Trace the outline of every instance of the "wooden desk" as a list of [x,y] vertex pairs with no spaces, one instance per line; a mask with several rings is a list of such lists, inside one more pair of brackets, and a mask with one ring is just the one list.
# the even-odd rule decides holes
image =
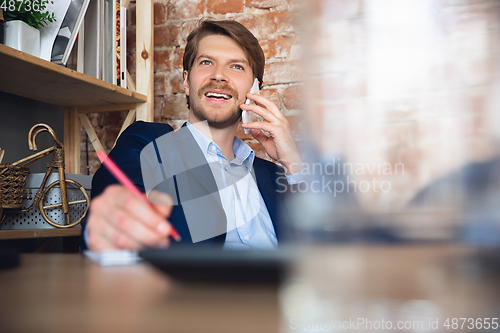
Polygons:
[[[183,284],[173,281],[145,264],[122,267],[101,267],[76,254],[59,255],[53,254],[23,255],[21,267],[0,272],[0,332],[121,332],[215,332],[219,333],[272,332],[301,332],[309,330],[289,329],[292,322],[300,325],[308,322],[329,323],[365,317],[373,321],[392,320],[395,326],[397,320],[424,320],[426,325],[439,319],[439,329],[412,331],[441,332],[476,332],[470,329],[459,330],[447,329],[443,326],[447,318],[498,318],[500,313],[499,260],[480,262],[476,249],[453,245],[429,246],[351,246],[308,248],[299,252],[293,278],[280,288],[281,308],[278,299],[278,289],[270,286],[234,286]],[[352,332],[347,330],[333,329],[329,331]],[[393,329],[394,332],[413,332]]]
[[10,270],[0,271],[0,332],[93,332],[190,332],[231,332],[277,332],[280,320],[277,288],[266,286],[243,287],[195,285],[185,285],[174,282],[145,264],[122,267],[100,267],[80,255],[74,254],[31,254],[23,255],[20,267]]
[[67,229],[57,228],[52,229],[40,229],[18,230],[0,230],[0,240],[5,239],[13,239],[36,238],[56,237],[79,236],[81,233],[81,228],[71,228]]

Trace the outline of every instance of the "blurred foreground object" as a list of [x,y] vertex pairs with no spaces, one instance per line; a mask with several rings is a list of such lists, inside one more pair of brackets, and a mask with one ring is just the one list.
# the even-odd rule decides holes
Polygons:
[[[500,54],[497,50],[500,37],[500,2],[488,0],[439,1],[435,0],[403,0],[399,1],[371,0],[358,1],[310,0],[305,3],[302,18],[306,54],[304,60],[308,123],[310,128],[308,168],[303,171],[309,179],[300,188],[291,205],[300,216],[295,223],[296,227],[314,240],[319,236],[327,240],[392,242],[409,241],[448,241],[463,240],[484,244],[478,233],[495,233],[498,237],[488,237],[488,246],[500,246],[500,194],[495,174],[500,174],[500,163],[490,162],[500,157],[500,122],[495,120],[500,112],[498,98]],[[473,176],[482,173],[482,179]]]
[[498,280],[500,276],[500,255],[468,247],[447,245],[443,246],[410,246],[398,247],[392,246],[362,247],[346,246],[309,248],[302,252],[292,278],[282,287],[280,298],[283,314],[283,328],[285,332],[350,332],[354,331],[367,332],[442,332],[446,331],[463,332],[498,332],[500,323]]

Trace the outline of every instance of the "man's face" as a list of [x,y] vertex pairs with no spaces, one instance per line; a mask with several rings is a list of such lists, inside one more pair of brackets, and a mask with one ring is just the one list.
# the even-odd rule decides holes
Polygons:
[[241,47],[229,37],[221,35],[210,35],[199,40],[198,53],[189,74],[184,70],[184,90],[189,97],[190,105],[190,116],[194,115],[195,121],[207,121],[212,128],[226,128],[238,122],[242,114],[239,105],[244,103],[246,99],[246,94],[252,86],[253,75],[249,60]]

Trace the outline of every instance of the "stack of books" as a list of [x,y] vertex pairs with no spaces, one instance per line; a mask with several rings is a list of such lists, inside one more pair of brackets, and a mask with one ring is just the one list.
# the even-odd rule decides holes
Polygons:
[[122,0],[54,0],[54,9],[56,21],[41,29],[41,52],[39,57],[67,67],[71,53],[77,52],[77,68],[81,72],[107,82],[127,88],[126,61],[126,8],[121,5]]

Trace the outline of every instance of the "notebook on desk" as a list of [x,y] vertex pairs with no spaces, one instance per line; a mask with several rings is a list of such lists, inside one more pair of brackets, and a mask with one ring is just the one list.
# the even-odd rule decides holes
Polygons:
[[285,277],[293,255],[292,248],[282,247],[278,250],[267,251],[251,250],[224,250],[219,248],[184,246],[176,246],[169,249],[150,249],[139,252],[139,256],[159,269],[176,279],[189,282],[244,283],[280,283]]

